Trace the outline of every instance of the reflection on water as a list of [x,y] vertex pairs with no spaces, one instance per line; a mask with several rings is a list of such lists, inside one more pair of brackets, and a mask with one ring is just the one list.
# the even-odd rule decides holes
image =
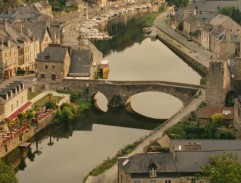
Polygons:
[[108,101],[104,95],[100,92],[97,92],[94,97],[94,101],[95,99],[94,104],[95,106],[102,111],[105,112],[108,110]]
[[[183,105],[181,101],[175,97],[172,96],[164,93],[152,92],[146,92],[138,94],[132,96],[131,99],[131,103],[133,110],[145,116],[158,119],[166,119],[173,115],[173,111],[178,111]],[[144,98],[145,98],[149,99],[145,101],[145,104],[144,105],[142,99]],[[161,106],[158,102],[155,101],[158,99],[158,101],[161,101]],[[149,110],[148,109],[147,111],[145,106],[148,106]],[[168,100],[164,100],[167,98],[168,98]]]
[[86,112],[69,124],[55,125],[50,126],[39,133],[31,139],[32,144],[29,151],[23,152],[17,149],[4,159],[5,162],[19,164],[17,175],[21,183],[72,183],[81,182],[91,169],[108,157],[114,156],[117,152],[121,148],[133,142],[148,133],[148,129],[153,129],[163,121],[157,120],[147,120],[140,116],[131,115],[123,110],[117,109],[115,110],[110,110],[106,113],[102,113],[94,110]]
[[[128,18],[124,16],[108,24],[107,28],[110,33],[118,35],[111,40],[103,42],[95,42],[95,45],[104,53],[105,57],[104,59],[109,60],[110,71],[108,80],[140,80],[144,81],[149,80],[155,80],[176,82],[194,84],[199,84],[201,76],[184,62],[160,41],[152,41],[148,38],[144,37],[142,29],[144,27],[143,22],[145,14],[140,14],[137,16]],[[182,107],[179,100],[169,95],[165,95],[160,93],[155,93],[145,93],[132,98],[132,107],[139,113],[154,118],[167,118],[169,117]]]

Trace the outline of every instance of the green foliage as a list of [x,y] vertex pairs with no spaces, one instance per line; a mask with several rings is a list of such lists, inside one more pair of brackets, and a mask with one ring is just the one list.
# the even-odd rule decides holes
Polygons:
[[56,102],[50,101],[49,103],[49,101],[45,103],[46,109],[54,109],[56,106]]
[[53,11],[59,12],[64,11],[68,12],[73,11],[78,9],[78,7],[73,5],[74,6],[66,6],[66,4],[67,0],[49,0],[49,2],[52,7]]
[[228,7],[224,7],[218,10],[220,11],[217,11],[221,14],[225,15],[229,17],[239,24],[241,24],[241,12],[238,8],[234,7],[226,6]]
[[236,139],[235,135],[232,133],[228,131],[229,132],[224,132],[220,133],[218,138],[221,139]]
[[181,7],[185,7],[189,4],[189,0],[166,0],[166,2],[167,2],[169,6],[175,6],[177,8]]
[[18,68],[17,71],[17,75],[24,75],[26,71],[24,69]]
[[177,28],[179,31],[183,31],[183,30],[184,26],[183,28],[184,24],[182,20],[178,25]]
[[78,102],[80,98],[80,94],[78,93],[71,93],[70,96],[70,102],[73,103],[78,103]]
[[218,124],[218,125],[222,125],[223,123],[223,114],[219,113],[216,113],[212,115],[212,122]]
[[0,160],[0,182],[3,183],[17,183],[18,181],[15,174],[14,170],[12,166],[9,166],[3,163],[1,159]]
[[77,110],[72,104],[68,103],[64,103],[60,106],[60,110],[63,110],[64,107],[68,107],[71,111],[73,114],[77,114]]
[[30,121],[34,118],[34,115],[33,110],[30,110],[26,111],[26,118],[29,122]]
[[228,153],[222,153],[224,154],[212,156],[209,162],[203,167],[201,167],[202,171],[202,175],[198,175],[197,177],[206,180],[207,182],[222,183],[240,183],[241,177],[241,165],[238,160],[238,158],[236,154]]
[[191,32],[190,34],[192,37],[199,38],[197,37],[201,35],[201,31],[199,30],[194,31],[196,32]]
[[199,108],[203,108],[207,106],[206,102],[202,101],[198,107]]
[[66,122],[70,121],[73,117],[74,115],[72,111],[68,106],[65,106],[61,109],[63,110],[58,111],[55,116],[55,122],[59,123]]
[[216,137],[216,133],[218,129],[218,127],[217,123],[209,122],[205,125],[204,129],[204,133],[202,138],[207,139],[215,139]]
[[18,119],[21,125],[23,122],[26,118],[26,117],[25,113],[21,113],[23,112],[17,114],[17,116]]
[[28,98],[27,96],[28,100],[30,100],[35,97],[40,93],[38,92],[28,92]]
[[175,139],[184,139],[186,138],[186,134],[182,127],[180,126],[176,126],[178,125],[174,126],[170,128],[165,132],[170,138]]

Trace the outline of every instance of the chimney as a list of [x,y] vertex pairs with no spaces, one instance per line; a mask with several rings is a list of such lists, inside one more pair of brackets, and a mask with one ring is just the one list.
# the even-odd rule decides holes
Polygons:
[[182,151],[182,146],[180,145],[176,146],[178,145],[174,145],[172,148],[173,152],[173,158],[176,159],[178,158],[178,152],[181,151]]

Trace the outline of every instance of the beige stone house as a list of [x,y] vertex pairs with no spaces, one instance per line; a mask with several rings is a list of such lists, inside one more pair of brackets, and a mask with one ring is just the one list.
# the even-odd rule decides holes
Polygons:
[[7,33],[3,31],[0,30],[0,69],[0,79],[8,79],[16,75],[16,71],[18,66],[18,46],[12,41],[7,39]]
[[69,72],[70,62],[70,58],[69,54],[68,49],[67,47],[63,47],[59,45],[50,45],[50,46],[46,48],[43,52],[39,53],[36,59],[36,77],[41,81],[60,81],[67,76],[68,72]]
[[2,120],[7,119],[11,120],[15,119],[18,113],[21,112],[22,112],[31,106],[31,102],[28,101],[27,96],[27,89],[25,89],[24,84],[21,82],[20,82],[9,83],[11,84],[4,86],[5,87],[0,90],[0,121],[4,121]]
[[238,51],[240,39],[239,38],[241,30],[241,26],[239,25],[230,18],[224,15],[219,14],[214,18],[207,24],[207,23],[203,25],[201,32],[201,46],[206,49],[207,49],[216,54],[217,58],[221,59],[225,59],[236,56],[238,54],[239,50]]

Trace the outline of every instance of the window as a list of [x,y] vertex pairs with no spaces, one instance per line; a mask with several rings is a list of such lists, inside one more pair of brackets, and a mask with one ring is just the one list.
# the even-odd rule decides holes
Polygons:
[[48,69],[48,65],[45,65],[45,69]]
[[165,183],[171,183],[171,180],[165,180]]
[[52,76],[52,80],[56,81],[54,80],[56,80],[56,75],[54,73]]
[[17,108],[18,106],[18,99],[17,101]]
[[44,79],[45,78],[45,74],[41,74],[40,77]]
[[191,183],[196,183],[196,180],[195,179],[191,179]]
[[149,173],[150,173],[150,177],[156,177],[157,176],[156,169],[157,168],[152,167],[154,168],[150,168]]

